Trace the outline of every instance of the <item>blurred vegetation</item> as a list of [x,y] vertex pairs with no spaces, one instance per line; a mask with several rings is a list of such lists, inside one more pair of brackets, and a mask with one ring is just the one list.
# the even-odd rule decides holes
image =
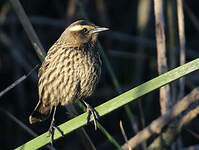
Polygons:
[[[123,91],[133,88],[157,76],[158,75],[157,68],[155,33],[155,20],[152,0],[116,1],[92,0],[81,0],[90,20],[97,25],[108,27],[112,30],[99,36],[99,39],[107,55]],[[38,64],[40,65],[40,61],[31,44],[20,22],[10,4],[8,0],[0,0],[0,91],[4,90],[8,86],[25,74]],[[29,124],[28,119],[38,100],[37,80],[37,69],[25,80],[0,98],[0,134],[0,149],[13,149],[34,138],[25,130],[11,119],[6,112],[9,112],[38,134],[46,132],[49,126],[50,120],[45,122],[32,125]],[[48,0],[37,1],[26,0],[20,1],[34,28],[46,52],[68,25],[77,20],[82,18],[82,12],[76,2],[76,0]],[[167,47],[168,65],[169,69],[179,66],[179,51],[177,22],[176,9],[176,3],[171,0],[167,0],[164,4],[165,23]],[[198,1],[191,0],[184,3],[186,46],[186,62],[198,58],[199,54],[198,49],[198,17]],[[137,101],[129,104],[131,110],[134,115],[138,125],[139,131],[160,115],[159,96],[159,91],[157,90],[144,96]],[[101,118],[100,122],[103,126],[121,145],[125,142],[121,132],[119,123],[121,119],[128,138],[133,137],[135,133],[124,109],[122,108]],[[108,71],[104,64],[101,79],[95,92],[87,101],[93,106],[97,106],[118,95]],[[58,149],[87,149],[82,138],[77,131],[75,131],[57,141],[54,146]],[[182,139],[183,147],[199,144],[198,138],[196,138],[199,133],[198,125],[199,119],[195,118],[182,132]],[[94,130],[93,124],[89,124],[85,129],[97,149],[109,150],[114,148],[102,133]],[[185,85],[185,91],[184,95],[188,94],[193,88],[199,85],[198,71],[186,76]],[[60,124],[71,118],[63,107],[58,107],[56,115],[56,124]],[[172,98],[176,99],[178,92],[178,81],[175,81],[172,86]],[[76,108],[81,112],[78,106]],[[149,142],[153,141],[150,138]]]

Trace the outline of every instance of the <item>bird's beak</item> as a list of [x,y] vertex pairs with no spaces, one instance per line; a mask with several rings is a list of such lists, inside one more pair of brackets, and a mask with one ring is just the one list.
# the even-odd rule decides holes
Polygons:
[[109,30],[109,28],[102,27],[96,26],[95,25],[95,29],[92,30],[92,33],[98,33],[104,31]]

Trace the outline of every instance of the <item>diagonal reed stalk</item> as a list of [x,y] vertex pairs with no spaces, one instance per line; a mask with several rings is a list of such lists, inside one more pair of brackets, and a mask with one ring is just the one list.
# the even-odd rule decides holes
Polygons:
[[[100,116],[103,116],[123,106],[148,93],[165,85],[190,73],[199,69],[199,58],[192,61],[174,69],[157,77],[134,88],[110,100],[95,108],[98,112]],[[87,121],[86,122],[87,113],[83,113],[75,118],[68,121],[60,125],[59,128],[63,131],[64,135],[65,135],[85,125],[86,125]],[[32,149],[30,150],[38,149],[44,146],[50,142],[50,137],[48,137],[48,132],[45,133],[32,140],[17,148],[16,150],[27,150]],[[55,131],[55,137],[54,135],[55,140],[60,138],[61,134],[57,131]],[[91,121],[93,121],[93,118],[91,118]]]

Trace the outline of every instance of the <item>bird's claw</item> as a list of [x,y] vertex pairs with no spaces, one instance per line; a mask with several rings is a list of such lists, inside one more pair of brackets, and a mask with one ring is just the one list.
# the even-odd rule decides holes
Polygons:
[[62,130],[53,123],[52,123],[49,128],[48,133],[49,131],[49,135],[47,136],[51,137],[51,142],[50,140],[51,146],[53,146],[54,136],[55,129],[57,129],[64,138],[64,134]]
[[51,146],[53,146],[54,136],[54,132],[55,128],[54,127],[54,123],[52,123],[49,128],[48,133],[49,131],[48,137],[52,138],[51,139],[50,144],[51,142]]
[[99,115],[97,111],[88,104],[86,105],[87,107],[88,116],[87,119],[87,125],[89,123],[91,114],[93,115],[93,119],[95,128],[96,131],[97,129],[97,120],[99,120]]

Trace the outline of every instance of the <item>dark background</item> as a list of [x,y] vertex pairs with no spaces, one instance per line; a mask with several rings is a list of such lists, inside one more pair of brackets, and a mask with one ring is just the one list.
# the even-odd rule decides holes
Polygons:
[[[155,38],[155,27],[153,7],[153,0],[149,6],[149,10],[146,14],[145,8],[138,11],[141,4],[141,0],[128,0],[118,1],[110,0],[106,1],[102,0],[81,0],[90,21],[97,25],[110,28],[110,31],[100,35],[99,39],[117,77],[123,91],[126,91],[157,76],[157,68]],[[23,28],[9,2],[10,1],[2,0],[0,2],[0,91],[4,90],[8,86],[25,74],[26,74],[36,65],[41,64]],[[37,75],[38,68],[24,81],[8,92],[0,98],[0,149],[12,149],[17,147],[32,139],[32,136],[20,126],[7,116],[7,111],[24,123],[28,127],[40,135],[48,130],[50,120],[45,122],[32,125],[29,124],[28,117],[33,110],[38,100],[37,85],[38,80]],[[47,51],[68,25],[77,20],[83,18],[80,10],[75,0],[21,0],[21,3],[33,26],[46,52]],[[164,3],[165,25],[167,45],[167,51],[169,70],[179,65],[179,51],[176,9],[175,1],[169,0]],[[140,120],[144,120],[146,126],[160,115],[159,98],[158,89],[134,102],[129,104],[132,111],[135,116],[140,129],[144,128]],[[199,4],[197,0],[188,0],[185,5],[191,9],[184,11],[185,19],[186,45],[186,62],[193,60],[199,56],[198,43],[198,26],[194,24],[189,15],[190,11],[198,18],[199,16],[198,6]],[[119,121],[122,120],[128,139],[135,134],[123,108],[121,108],[101,118],[100,122],[107,130],[121,145],[125,142],[120,130]],[[102,76],[98,87],[93,95],[86,100],[93,106],[97,106],[118,95],[105,65],[103,64]],[[54,146],[58,149],[86,149],[78,132],[74,131],[57,141]],[[92,123],[85,127],[85,128],[97,149],[115,149],[112,145],[100,131],[95,131]],[[188,146],[199,143],[197,138],[190,133],[188,129],[199,135],[198,125],[199,121],[196,117],[182,133],[183,146]],[[187,76],[186,75],[185,96],[195,87],[199,84],[198,71]],[[59,106],[56,115],[56,124],[58,125],[66,121],[70,118],[65,109]],[[175,93],[172,93],[173,99],[177,99],[178,91],[177,89]],[[138,20],[145,18],[146,23],[141,25]],[[172,6],[173,15],[167,15],[171,13],[168,6]],[[178,83],[176,80],[175,84],[178,89]],[[152,142],[152,138],[148,142]],[[139,109],[141,105],[142,109]]]

